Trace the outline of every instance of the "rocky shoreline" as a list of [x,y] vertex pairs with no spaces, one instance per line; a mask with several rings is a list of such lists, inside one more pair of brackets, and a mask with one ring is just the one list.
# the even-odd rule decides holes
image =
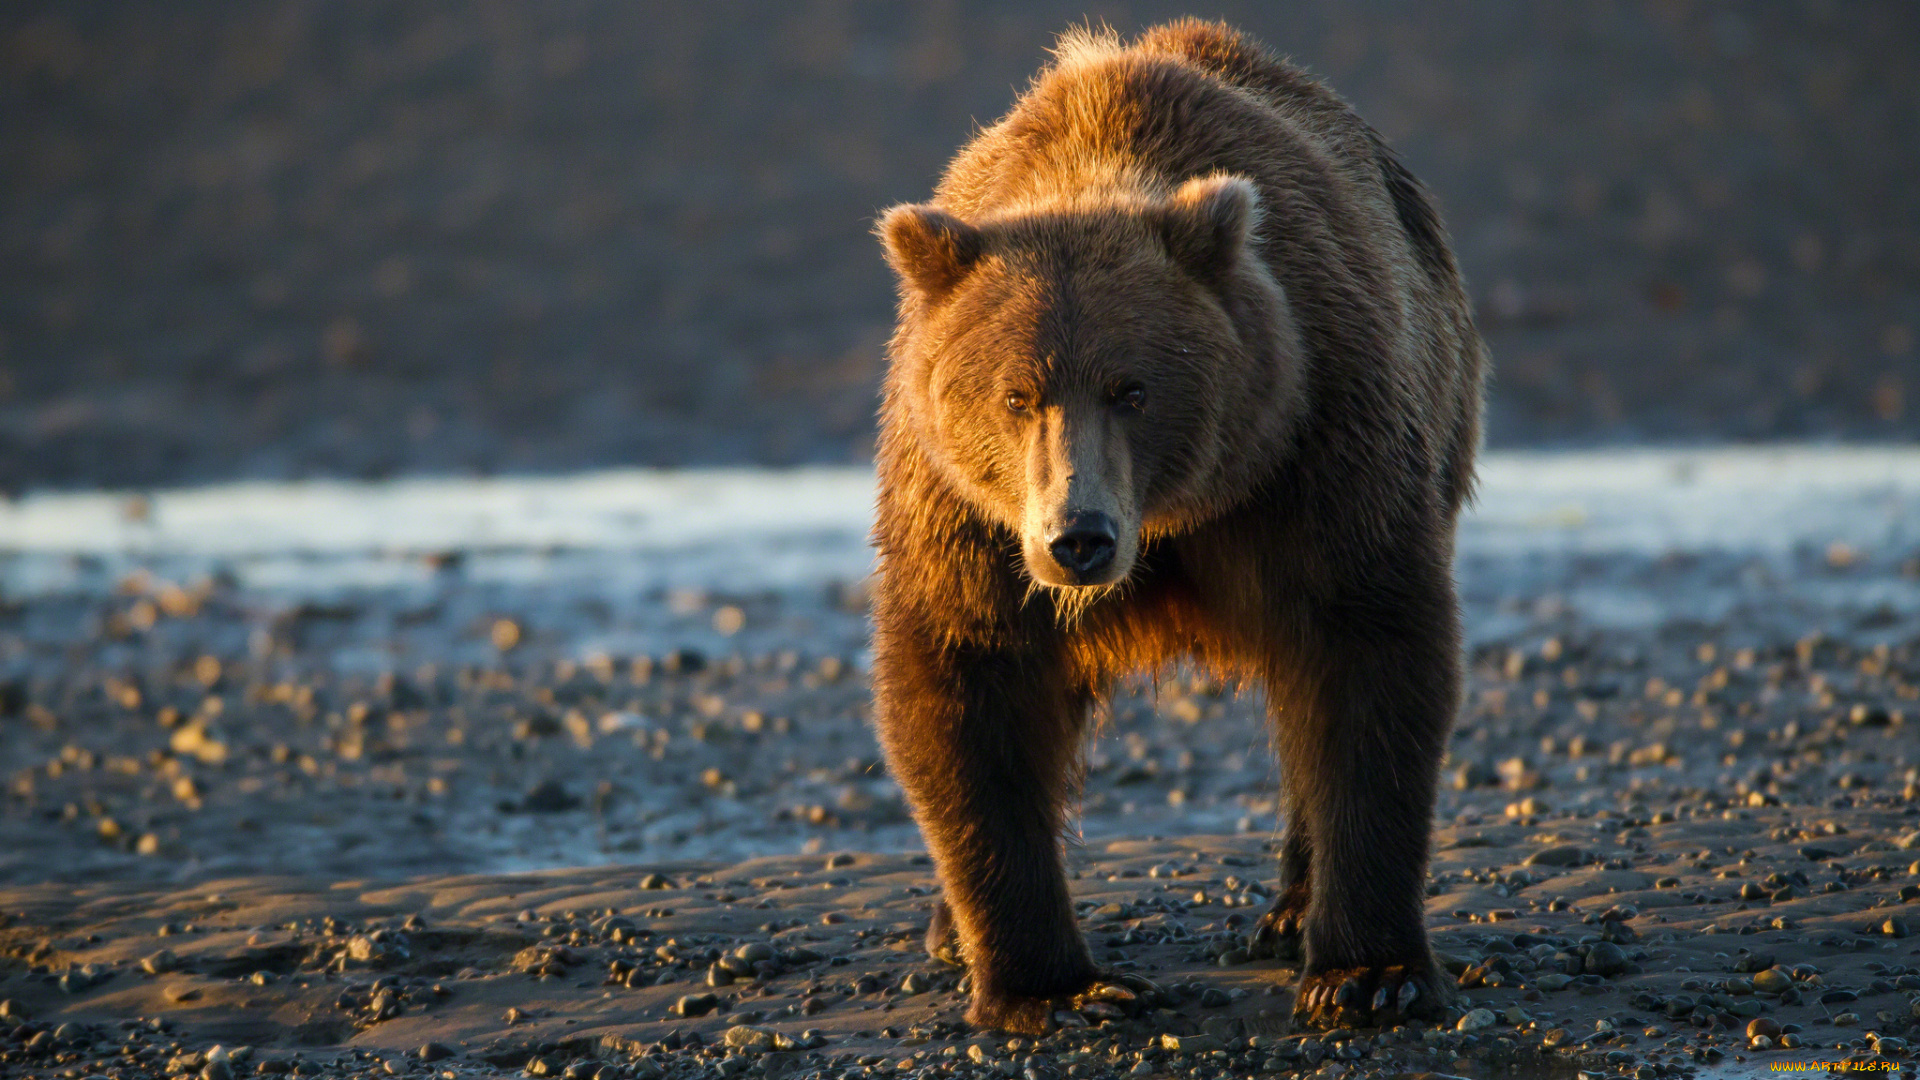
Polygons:
[[288,587],[245,567],[176,575],[177,560],[73,555],[53,585],[0,602],[0,919],[0,1073],[50,1077],[339,1075],[1231,1077],[1256,1074],[1707,1077],[1849,1060],[1911,1075],[1920,974],[1920,573],[1904,522],[1861,505],[1808,520],[1890,537],[1873,548],[1811,537],[1758,549],[1517,548],[1491,523],[1469,529],[1460,567],[1470,638],[1468,702],[1453,740],[1435,825],[1428,922],[1463,990],[1447,1024],[1390,1031],[1299,1032],[1288,1023],[1296,961],[1250,958],[1246,936],[1272,889],[1277,787],[1259,696],[1176,671],[1121,688],[1092,740],[1068,854],[1084,928],[1099,960],[1152,983],[1134,1002],[1063,1017],[1059,1033],[1024,1043],[966,1029],[962,972],[925,956],[921,939],[937,885],[867,728],[864,592],[856,580],[752,589],[607,587],[622,557],[574,549],[398,554],[370,560],[347,585]]

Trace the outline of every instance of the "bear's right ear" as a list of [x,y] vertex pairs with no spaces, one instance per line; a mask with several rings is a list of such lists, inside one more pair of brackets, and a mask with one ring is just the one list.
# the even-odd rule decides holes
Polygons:
[[1161,224],[1169,252],[1179,263],[1204,280],[1217,279],[1237,263],[1252,242],[1260,219],[1259,195],[1254,184],[1247,178],[1226,173],[1191,179],[1180,186],[1162,210]]
[[926,296],[936,298],[950,291],[963,279],[982,253],[982,236],[978,229],[939,209],[926,205],[901,205],[886,211],[880,219],[876,230],[883,242],[889,263],[904,282]]

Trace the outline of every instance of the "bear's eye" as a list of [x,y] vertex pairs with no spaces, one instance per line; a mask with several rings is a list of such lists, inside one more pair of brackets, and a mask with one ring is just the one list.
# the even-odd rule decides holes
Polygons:
[[1029,400],[1026,395],[1016,391],[1010,391],[1005,399],[1008,410],[1016,414],[1023,414],[1029,410]]
[[1146,397],[1145,388],[1137,384],[1129,384],[1116,390],[1113,396],[1115,406],[1131,408],[1137,410],[1143,410]]

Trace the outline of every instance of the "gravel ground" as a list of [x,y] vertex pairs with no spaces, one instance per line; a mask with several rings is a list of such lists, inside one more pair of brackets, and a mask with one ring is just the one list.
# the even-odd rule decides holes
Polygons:
[[[12,766],[0,819],[0,1066],[19,1076],[313,1074],[704,1076],[1233,1076],[1305,1069],[1319,1075],[1746,1075],[1778,1063],[1856,1059],[1907,1071],[1920,983],[1920,718],[1920,545],[1902,487],[1871,509],[1831,482],[1797,538],[1724,528],[1722,550],[1612,547],[1609,501],[1594,494],[1582,528],[1528,532],[1506,521],[1555,484],[1551,467],[1496,457],[1460,563],[1471,641],[1469,692],[1437,814],[1429,922],[1467,990],[1447,1030],[1297,1034],[1286,1024],[1293,967],[1238,951],[1271,886],[1276,778],[1256,697],[1175,672],[1124,689],[1092,744],[1069,856],[1095,952],[1157,985],[1127,1012],[1018,1047],[965,1030],[959,974],[919,952],[934,880],[868,731],[863,592],[857,579],[750,589],[609,589],[609,556],[584,550],[370,555],[401,583],[320,586],[338,571],[316,550],[307,588],[243,560],[187,575],[179,558],[83,555],[37,593],[20,589],[22,553],[5,559],[16,597],[0,608],[0,758]],[[1703,521],[1726,490],[1711,486],[1690,496]],[[796,499],[824,489],[775,477]]]
[[926,196],[939,169],[976,124],[999,116],[1069,22],[1103,19],[1126,31],[1193,11],[1227,18],[1325,76],[1398,145],[1444,207],[1496,361],[1489,431],[1503,445],[1757,438],[1907,438],[1920,431],[1920,185],[1914,185],[1920,10],[1908,0],[1410,5],[1376,0],[974,0],[903,5],[857,0],[683,4],[179,0],[163,5],[15,0],[0,11],[0,491],[271,477],[547,471],[618,465],[864,461],[893,292],[869,228],[878,208]]

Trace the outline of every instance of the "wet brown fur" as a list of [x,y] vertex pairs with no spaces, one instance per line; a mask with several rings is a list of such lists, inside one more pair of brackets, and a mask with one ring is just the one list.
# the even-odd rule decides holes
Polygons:
[[[1485,358],[1446,238],[1424,191],[1376,134],[1328,89],[1224,26],[1187,20],[1153,29],[1129,46],[1097,34],[1072,34],[1010,113],[959,153],[928,206],[895,208],[879,228],[903,284],[879,442],[875,672],[878,735],[936,861],[972,986],[974,1023],[1032,1033],[1099,975],[1076,928],[1060,857],[1063,819],[1090,709],[1114,679],[1184,659],[1266,687],[1285,784],[1281,899],[1266,929],[1300,935],[1306,958],[1298,1010],[1314,1023],[1388,1019],[1404,982],[1419,990],[1412,1012],[1445,999],[1428,951],[1421,906],[1437,768],[1460,696],[1460,632],[1452,569],[1455,517],[1471,486]],[[1089,494],[1134,514],[1125,579],[1099,588],[1052,587],[1032,572],[1033,488],[1062,482],[1067,457],[1030,449],[1071,442],[1113,474]],[[1110,401],[1115,379],[1144,384],[1146,405],[1134,414]],[[1010,388],[1032,399],[1028,413],[1009,413]],[[1047,423],[1075,426],[1049,444]]]

